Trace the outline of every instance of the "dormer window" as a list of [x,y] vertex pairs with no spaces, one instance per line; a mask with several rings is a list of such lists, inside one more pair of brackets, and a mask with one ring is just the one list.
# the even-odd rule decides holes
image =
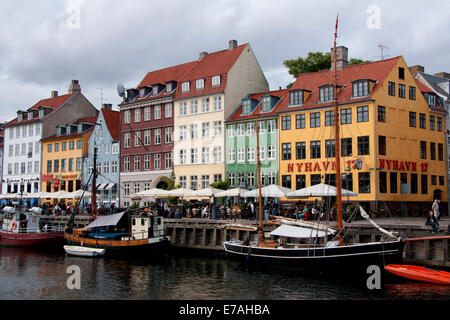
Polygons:
[[57,126],[56,129],[56,134],[57,136],[61,135],[61,127]]
[[182,92],[188,92],[189,90],[189,82],[183,82],[182,85]]
[[319,102],[321,103],[325,102],[329,102],[333,100],[334,96],[333,87],[332,85],[327,85],[319,88]]
[[143,88],[139,90],[139,95],[141,98],[145,96],[145,92],[146,92],[145,88]]
[[353,82],[353,97],[364,97],[369,95],[369,81],[367,80],[361,80]]
[[166,84],[166,92],[171,92],[172,90],[172,83],[170,82]]
[[44,109],[40,109],[39,112],[39,118],[43,117],[44,115]]
[[152,87],[152,95],[158,95],[159,91],[159,87],[160,86],[156,85]]
[[271,101],[271,96],[264,96],[262,99],[262,110],[263,112],[267,112],[271,110],[272,106]]
[[213,87],[218,86],[220,86],[221,82],[221,80],[220,76],[221,75],[212,77],[212,85]]
[[30,120],[33,118],[33,111],[29,111],[31,112],[28,112],[27,119]]
[[196,80],[196,89],[199,90],[204,89],[204,79],[200,79]]
[[303,98],[304,100],[303,90],[293,90],[289,92],[290,96],[290,105],[303,105]]
[[428,104],[431,107],[442,107],[442,104],[439,97],[436,94],[432,93],[426,93],[424,94]]
[[22,113],[18,113],[17,120],[19,122],[21,122],[23,119],[23,114]]
[[247,99],[248,100],[243,100],[242,105],[243,103],[243,114],[246,115],[250,114],[251,110],[251,100]]

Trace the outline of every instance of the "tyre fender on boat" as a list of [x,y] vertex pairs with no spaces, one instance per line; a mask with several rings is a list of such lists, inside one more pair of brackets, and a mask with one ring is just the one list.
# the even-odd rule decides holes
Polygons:
[[15,230],[17,227],[17,222],[14,222],[11,227],[11,230]]

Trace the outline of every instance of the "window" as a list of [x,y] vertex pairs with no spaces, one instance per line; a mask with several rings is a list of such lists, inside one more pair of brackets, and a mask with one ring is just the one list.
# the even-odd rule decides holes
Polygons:
[[368,122],[369,120],[369,115],[368,106],[357,107],[357,122]]
[[195,114],[198,113],[198,101],[196,98],[195,100],[191,100],[190,103],[191,114]]
[[263,121],[258,121],[258,134],[264,134],[265,132],[265,122]]
[[255,157],[256,151],[255,153],[256,149],[255,147],[248,147],[247,150],[247,156],[248,162],[254,162],[256,159],[256,155]]
[[77,140],[77,147],[78,151],[79,149],[83,149],[82,148],[83,141],[81,140]]
[[418,192],[418,175],[416,174],[411,174],[411,194],[417,194]]
[[204,79],[200,79],[196,80],[196,89],[199,90],[204,88]]
[[325,174],[325,179],[324,183],[329,185],[336,186],[336,174]]
[[186,176],[180,176],[179,179],[179,183],[181,188],[186,188]]
[[150,134],[150,130],[144,130],[144,140],[143,142],[145,146],[151,145],[150,144],[151,139]]
[[182,85],[182,92],[186,92],[189,91],[189,82],[183,82]]
[[277,180],[276,178],[277,176],[275,172],[269,172],[268,179],[268,183],[269,185],[273,184],[277,184],[276,180]]
[[213,124],[214,132],[214,136],[221,136],[222,134],[222,125],[221,121],[214,121]]
[[443,144],[439,143],[438,144],[438,159],[439,161],[443,161],[444,160],[443,151]]
[[274,133],[276,128],[276,125],[275,120],[267,120],[267,132],[270,133]]
[[425,114],[419,113],[419,127],[425,129],[426,127],[426,116]]
[[214,111],[219,110],[223,109],[222,108],[222,97],[220,96],[215,96],[214,99],[214,106],[213,104]]
[[147,155],[144,155],[144,170],[150,170],[151,168],[150,156],[151,157],[149,154],[145,154]]
[[350,108],[346,108],[348,109],[342,109],[341,112],[341,124],[351,124],[352,122],[352,109]]
[[436,160],[436,144],[434,142],[430,142],[430,159],[432,160]]
[[243,147],[239,147],[241,148],[238,148],[237,159],[238,162],[244,162],[245,160],[245,149]]
[[416,100],[416,88],[413,86],[409,86],[409,99],[412,100]]
[[388,82],[388,94],[391,96],[395,96],[395,83],[393,82]]
[[166,127],[165,130],[165,141],[166,145],[167,143],[171,143],[172,141],[172,127]]
[[165,118],[169,118],[172,117],[172,104],[170,103],[166,103],[165,106]]
[[222,150],[221,146],[217,146],[213,148],[214,162],[216,163],[220,163],[222,160]]
[[403,67],[399,67],[398,70],[398,75],[399,79],[400,79],[404,80],[405,78],[404,68]]
[[310,127],[312,128],[316,127],[320,127],[320,112],[315,112],[317,113],[311,113],[310,116]]
[[209,175],[202,175],[202,189],[208,188],[209,186]]
[[313,159],[321,158],[321,154],[320,141],[311,141],[310,146],[310,151],[311,153],[310,158]]
[[347,190],[353,191],[353,174],[351,173],[344,173],[340,175],[342,176],[341,177],[342,187],[343,188]]
[[311,182],[311,186],[316,185],[321,183],[321,175],[319,174],[311,174],[310,176]]
[[379,155],[386,155],[386,136],[378,136],[378,147]]
[[397,193],[398,191],[398,189],[397,184],[398,186],[397,177],[397,173],[395,172],[390,172],[390,193]]
[[209,138],[209,123],[202,123],[202,137],[205,138]]
[[259,156],[261,161],[264,161],[265,159],[265,155],[266,147],[264,146],[260,146],[259,149]]
[[427,159],[427,157],[426,142],[424,141],[420,141],[420,158],[423,159]]
[[430,115],[429,117],[430,125],[430,130],[435,130],[435,116]]
[[291,116],[282,116],[281,119],[282,130],[290,130],[291,128]]
[[227,127],[228,137],[234,137],[235,135],[235,126],[233,125],[228,125]]
[[149,121],[151,118],[151,110],[150,106],[148,106],[144,108],[144,121]]
[[180,103],[179,110],[180,115],[186,115],[187,113],[187,103],[188,102],[184,101]]
[[282,160],[291,160],[291,143],[283,143],[282,146]]
[[248,186],[255,186],[255,172],[248,172],[247,176],[247,180]]
[[124,113],[124,122],[125,124],[129,124],[130,122],[130,120],[131,116],[130,118],[131,111],[129,110],[125,110]]
[[190,153],[191,155],[191,162],[189,163],[194,164],[198,163],[198,153],[197,148],[192,148]]
[[82,169],[82,159],[81,157],[77,157],[76,160],[76,171],[81,171]]
[[134,147],[138,147],[141,146],[141,131],[138,131],[134,132]]
[[386,108],[383,106],[378,106],[378,121],[381,122],[386,122]]
[[243,114],[246,115],[250,114],[251,112],[251,100],[247,99],[242,102],[243,110]]
[[296,117],[296,129],[302,129],[306,127],[306,119],[305,114],[297,114]]
[[47,147],[47,152],[52,152],[52,147],[53,145],[52,144],[48,144]]
[[161,129],[159,128],[154,130],[154,144],[156,145],[161,144]]
[[287,188],[291,188],[291,175],[283,175],[282,178],[282,186]]
[[154,157],[154,170],[160,170],[161,168],[161,154],[155,154]]
[[439,176],[439,184],[440,186],[444,186],[445,182],[445,176]]
[[421,193],[423,194],[427,194],[428,192],[428,178],[427,178],[428,176],[424,174],[422,174],[421,177]]
[[219,74],[218,76],[216,76],[212,77],[212,84],[213,88],[215,86],[219,86],[221,82],[221,79]]
[[379,187],[380,193],[387,193],[387,173],[382,171],[380,171],[379,174]]
[[140,169],[140,156],[134,156],[134,171],[139,171]]
[[[209,154],[210,156],[210,151],[208,147],[203,147],[202,150],[202,163],[209,163],[210,161]],[[234,150],[233,148],[233,152],[234,154]]]
[[52,160],[47,160],[47,173],[51,173],[52,171]]
[[269,145],[268,148],[268,160],[275,160],[276,158],[276,152],[275,145]]
[[140,108],[136,108],[134,111],[134,122],[140,122],[141,120],[141,110]]
[[230,163],[234,163],[235,161],[235,150],[234,148],[230,148],[228,151],[228,162]]
[[68,161],[68,171],[71,172],[74,170],[74,160],[73,158],[69,158]]
[[193,190],[197,190],[198,188],[198,176],[190,176],[190,189]]
[[369,81],[365,80],[361,81],[354,82],[352,87],[353,89],[353,97],[361,97],[368,96],[369,94]]
[[362,137],[358,137],[358,155],[369,155],[370,152],[369,147],[369,136],[360,136]]
[[302,189],[306,187],[306,176],[304,175],[296,175],[296,190]]
[[401,84],[399,84],[398,87],[399,93],[398,91],[398,96],[401,98],[405,98],[405,94],[406,88],[405,90],[405,85]]
[[416,112],[409,112],[409,123],[410,127],[416,127]]
[[[197,139],[198,137],[198,125],[196,124],[191,124],[190,127],[190,133],[191,133],[190,135],[191,139]],[[181,138],[180,139],[181,141]]]
[[202,98],[202,112],[209,112],[209,98]]
[[326,111],[325,114],[325,126],[334,126],[334,111]]
[[240,136],[244,136],[244,124],[240,123],[242,124],[238,124],[237,127],[237,135]]
[[334,139],[330,140],[326,140],[325,143],[325,155],[327,158],[334,157],[336,156],[335,149],[336,148],[335,141]]
[[61,159],[61,172],[66,172],[66,159]]
[[435,175],[431,175],[431,185],[437,185],[437,176]]
[[234,187],[236,183],[235,177],[235,173],[228,173],[228,178],[229,186],[230,186]]
[[59,172],[59,160],[54,160],[54,164],[53,162],[54,167],[54,171],[55,173]]
[[359,193],[370,193],[370,173],[368,172],[359,172],[358,175]]
[[172,167],[172,154],[170,151],[169,153],[165,153],[165,168],[168,169]]
[[289,92],[290,101],[290,105],[303,105],[303,90],[293,90]]
[[322,102],[328,102],[333,100],[333,86],[329,85],[318,88],[320,89],[319,90],[319,101]]
[[222,181],[222,174],[214,174],[214,179],[213,177],[214,183],[216,183]]
[[179,127],[179,140],[183,140],[187,139],[187,129],[186,125],[184,125]]
[[126,148],[130,147],[130,132],[125,132],[124,135],[124,147]]
[[119,144],[117,143],[113,143],[112,146],[112,154],[119,154]]
[[181,165],[186,164],[186,155],[187,157],[186,151],[185,149],[181,149],[179,152],[179,157],[180,163]]
[[441,117],[437,117],[437,131],[442,132],[442,119]]
[[271,104],[271,97],[269,96],[264,96],[262,99],[262,110],[263,112],[267,112],[271,110],[272,105]]

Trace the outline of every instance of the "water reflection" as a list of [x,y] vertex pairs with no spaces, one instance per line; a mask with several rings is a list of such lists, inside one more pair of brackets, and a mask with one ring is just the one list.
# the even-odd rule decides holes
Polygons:
[[[239,261],[220,256],[210,256],[172,255],[168,260],[148,261],[140,259],[126,260],[106,258],[86,258],[66,256],[64,252],[39,252],[25,249],[7,248],[0,248],[0,299],[106,299],[110,300],[143,299],[179,299],[206,300],[210,299],[223,300],[262,300],[266,299],[283,300],[332,300],[339,299],[354,300],[377,299],[450,299],[448,287],[429,284],[400,282],[394,279],[387,279],[381,290],[368,290],[365,284],[366,278],[354,275],[354,279],[343,278],[338,275],[310,274],[293,270],[282,270],[267,266],[250,266]],[[68,290],[66,282],[69,275],[66,271],[70,265],[78,265],[81,271],[81,290]]]

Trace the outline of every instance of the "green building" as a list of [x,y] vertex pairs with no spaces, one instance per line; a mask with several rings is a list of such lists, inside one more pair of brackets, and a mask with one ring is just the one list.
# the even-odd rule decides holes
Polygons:
[[[279,140],[277,114],[277,108],[283,100],[288,98],[288,92],[285,88],[284,90],[273,91],[247,95],[225,122],[226,128],[225,144],[226,148],[226,177],[229,183],[229,188],[238,187],[252,189],[258,187],[257,178],[257,141],[256,134],[259,133],[259,138],[261,169],[262,186],[273,184],[279,184],[278,177],[279,166],[278,151]],[[258,119],[258,130],[256,130],[256,119]]]

